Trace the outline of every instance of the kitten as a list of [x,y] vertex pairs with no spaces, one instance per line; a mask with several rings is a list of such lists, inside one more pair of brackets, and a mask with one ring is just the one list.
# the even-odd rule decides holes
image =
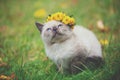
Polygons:
[[55,63],[59,70],[59,71],[63,72],[64,71],[68,71],[70,73],[78,73],[80,70],[86,66],[89,66],[89,63],[93,65],[98,67],[101,64],[102,60],[102,53],[101,46],[95,35],[89,30],[86,29],[81,26],[74,25],[74,29],[72,29],[67,25],[63,24],[62,22],[56,21],[52,20],[54,21],[50,21],[44,24],[36,23],[36,25],[39,30],[41,34],[41,36],[45,46],[46,55]]

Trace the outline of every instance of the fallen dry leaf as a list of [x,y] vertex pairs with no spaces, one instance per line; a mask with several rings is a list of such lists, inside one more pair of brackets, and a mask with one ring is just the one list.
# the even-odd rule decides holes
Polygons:
[[9,76],[1,75],[0,76],[0,80],[12,80]]
[[110,29],[108,27],[104,27],[104,29],[100,31],[105,32],[109,32]]
[[99,29],[101,30],[104,29],[104,25],[102,20],[98,20],[97,23],[98,30]]
[[0,67],[4,67],[8,66],[7,63],[3,62],[1,64],[0,62]]
[[2,75],[0,75],[0,80],[18,80],[14,73],[13,72],[10,76]]
[[12,73],[10,77],[12,78],[10,79],[15,79],[15,77],[16,77],[14,73]]
[[104,32],[108,32],[109,30],[109,28],[107,26],[106,28],[102,20],[98,20],[97,23],[97,27],[100,31]]

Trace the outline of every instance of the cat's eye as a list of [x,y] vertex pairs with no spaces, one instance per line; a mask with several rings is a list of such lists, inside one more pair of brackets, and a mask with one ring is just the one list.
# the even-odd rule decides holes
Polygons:
[[51,28],[47,28],[47,31],[51,30]]
[[64,25],[60,24],[59,23],[58,28],[59,28]]

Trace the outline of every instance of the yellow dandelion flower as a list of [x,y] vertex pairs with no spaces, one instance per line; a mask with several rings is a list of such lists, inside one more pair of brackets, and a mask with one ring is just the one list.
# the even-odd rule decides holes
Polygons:
[[42,18],[46,16],[46,10],[44,9],[40,9],[38,10],[34,13],[34,17],[37,18]]
[[59,11],[57,14],[56,12],[56,20],[62,20],[62,15]]
[[104,43],[106,45],[110,44],[109,43],[108,40],[105,40]]
[[106,38],[105,40],[101,39],[100,41],[101,45],[108,45],[109,43],[109,42]]
[[53,19],[49,16],[48,15],[47,22]]
[[69,16],[65,16],[65,18],[61,21],[65,24],[68,24],[70,20],[70,17]]
[[75,21],[74,18],[70,18],[70,24],[74,25]]
[[52,15],[51,16],[51,20],[55,20],[56,16],[54,14]]
[[47,22],[53,20],[60,21],[69,26],[73,29],[74,27],[75,22],[74,18],[70,18],[72,17],[65,15],[67,14],[60,12],[59,12],[52,14],[52,15],[47,17]]
[[54,15],[54,20],[61,20],[59,18],[59,14],[57,13],[55,14]]
[[58,16],[60,21],[61,20],[67,15],[63,14],[65,13],[59,12],[57,16]]
[[56,12],[58,13],[53,14],[50,16],[48,16],[47,21],[54,20],[62,21],[62,20],[65,16],[65,14],[61,12]]

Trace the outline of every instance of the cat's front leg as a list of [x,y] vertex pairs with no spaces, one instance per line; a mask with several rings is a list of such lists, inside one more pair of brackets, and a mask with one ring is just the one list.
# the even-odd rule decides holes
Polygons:
[[63,59],[59,58],[61,59],[57,59],[56,63],[57,69],[57,71],[63,74],[64,70],[63,65],[64,67],[63,63]]
[[63,68],[62,64],[57,64],[57,71],[63,74],[64,69]]
[[63,59],[59,59],[56,64],[57,68],[57,71],[63,74],[64,73],[68,73],[69,67],[69,59],[65,59],[61,58]]

